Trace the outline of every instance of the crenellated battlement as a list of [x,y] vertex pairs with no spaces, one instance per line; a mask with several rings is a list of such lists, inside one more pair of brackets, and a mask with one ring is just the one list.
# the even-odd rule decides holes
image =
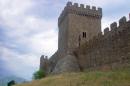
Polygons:
[[[97,47],[98,45],[97,46],[98,43],[96,42],[99,41],[97,42],[101,42],[102,39],[104,45],[105,43],[105,41],[103,40],[108,39],[112,39],[110,40],[114,39],[115,36],[119,36],[119,40],[120,38],[121,33],[122,35],[123,36],[129,34],[130,34],[129,30],[130,32],[130,20],[128,20],[127,22],[126,17],[122,17],[119,21],[119,26],[117,26],[117,22],[114,22],[110,24],[110,29],[109,27],[105,28],[103,32],[105,34],[100,33],[96,36],[95,36],[91,39],[88,41],[86,41],[86,46],[87,44],[89,48],[91,46],[95,46],[95,42],[96,43],[97,43],[96,45]],[[116,39],[112,41],[118,40]],[[99,43],[99,45],[100,44],[102,43]]]
[[111,23],[109,27],[105,28],[103,32],[101,32],[101,26],[102,10],[101,8],[97,8],[94,6],[90,7],[89,5],[85,6],[86,5],[76,3],[72,4],[72,2],[68,2],[61,14],[58,20],[59,28],[58,48],[58,51],[48,59],[43,56],[41,57],[40,68],[45,70],[46,74],[54,73],[58,74],[59,73],[80,71],[95,69],[107,67],[112,68],[119,67],[120,64],[127,64],[130,60],[130,20],[127,21],[126,17],[124,16],[117,22],[115,22]]
[[98,18],[102,18],[102,8],[97,8],[94,6],[91,7],[88,5],[85,6],[84,4],[80,4],[80,5],[77,3],[72,4],[72,2],[68,2],[65,7],[61,14],[60,15],[58,19],[58,24],[60,24],[64,18],[68,13],[74,14],[82,16],[89,16]]
[[105,29],[104,30],[104,37],[108,32],[110,35],[114,35],[118,33],[119,32],[121,32],[127,28],[128,28],[130,23],[129,24],[130,19],[129,21],[127,21],[125,16],[123,16],[119,21],[119,26],[117,26],[117,22],[112,22],[114,23],[110,24],[110,30],[108,27]]
[[[88,46],[88,48],[91,44],[93,46],[96,44],[93,45],[93,43],[97,43],[97,41],[101,42],[99,40],[109,39],[113,39],[113,37],[118,36],[121,34],[123,35],[121,36],[127,35],[125,34],[130,34],[129,32],[130,30],[130,20],[128,20],[127,22],[126,17],[122,17],[119,21],[119,26],[117,26],[117,22],[112,22],[114,23],[110,24],[110,29],[109,27],[105,28],[103,32],[105,34],[100,33],[96,36],[93,37],[93,38],[86,42],[86,43]],[[116,39],[112,41],[118,40]],[[125,32],[127,33],[124,33]]]
[[[114,23],[110,24],[110,28],[105,28],[103,33],[105,34],[100,33],[96,36],[95,36],[90,40],[88,41],[84,44],[79,47],[75,52],[78,58],[79,63],[81,68],[84,69],[94,68],[99,67],[106,66],[106,65],[111,68],[117,67],[121,64],[124,64],[129,62],[130,60],[130,28],[130,20],[128,20],[127,22],[126,17],[122,17],[119,21],[119,25],[118,27],[116,22],[112,22]],[[117,65],[112,65],[115,64]]]

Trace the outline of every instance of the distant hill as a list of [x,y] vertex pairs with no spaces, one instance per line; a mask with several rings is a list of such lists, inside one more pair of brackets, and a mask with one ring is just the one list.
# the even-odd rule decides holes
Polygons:
[[45,78],[40,80],[36,80],[29,83],[16,85],[17,86],[130,86],[130,67],[126,68],[122,68],[114,70],[102,71],[83,72],[77,73],[71,73],[63,74],[59,75],[49,76]]
[[21,83],[26,82],[26,80],[22,78],[14,76],[8,76],[6,77],[1,77],[0,80],[0,86],[7,86],[7,83],[11,81],[12,80],[13,80],[17,83]]

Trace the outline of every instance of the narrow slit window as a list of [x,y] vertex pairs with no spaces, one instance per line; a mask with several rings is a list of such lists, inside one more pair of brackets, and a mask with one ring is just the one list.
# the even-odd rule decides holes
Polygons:
[[86,38],[86,32],[83,32],[83,38]]
[[84,32],[84,36],[86,39],[86,32]]

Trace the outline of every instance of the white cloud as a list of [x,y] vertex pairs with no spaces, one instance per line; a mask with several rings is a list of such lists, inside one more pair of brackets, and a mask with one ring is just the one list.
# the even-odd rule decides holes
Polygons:
[[[5,47],[6,46],[0,46],[1,58],[3,61],[7,63],[6,65],[9,70],[15,74],[24,78],[30,79],[32,76],[33,72],[37,69],[38,69],[39,62],[39,58],[34,54],[29,53],[27,54],[21,54],[17,52]],[[27,75],[28,77],[25,76]]]
[[27,76],[31,77],[33,71],[37,71],[36,70],[39,66],[39,62],[40,55],[44,54],[49,56],[53,54],[56,51],[57,47],[57,34],[56,27],[57,29],[57,24],[56,20],[47,20],[43,18],[36,17],[35,15],[30,15],[27,13],[32,7],[33,9],[34,4],[32,0],[21,0],[23,1],[17,0],[0,0],[0,26],[1,24],[4,28],[5,32],[4,32],[6,36],[7,36],[9,40],[7,42],[11,40],[12,41],[16,42],[14,43],[16,44],[10,43],[6,43],[7,45],[12,47],[12,48],[17,46],[17,47],[21,48],[20,45],[25,45],[25,50],[29,51],[27,52],[29,53],[23,53],[19,52],[19,49],[15,50],[7,48],[9,47],[4,46],[4,42],[0,42],[1,43],[0,50],[0,59],[3,59],[11,70],[17,75],[27,78]]
[[[49,53],[46,54],[48,55],[53,54],[50,52],[54,52],[54,50],[56,50],[55,45],[51,45],[56,43],[55,39],[56,41],[57,34],[55,34],[55,31],[57,27],[56,21],[52,20],[46,20],[43,18],[39,18],[35,16],[31,15],[27,15],[26,13],[29,9],[29,8],[33,7],[34,3],[30,0],[21,1],[21,2],[18,0],[14,0],[10,2],[9,0],[3,0],[2,2],[3,4],[1,5],[3,9],[1,9],[2,13],[1,11],[0,16],[1,14],[0,18],[3,20],[2,23],[6,27],[6,32],[5,32],[8,37],[10,37],[15,40],[17,40],[18,43],[22,43],[26,45],[27,43],[30,47],[34,48],[34,46],[36,50],[33,51],[40,52],[41,52],[42,48],[42,47],[45,48],[50,51],[44,51]],[[37,34],[42,34],[43,38],[39,36],[36,37]],[[55,40],[50,42],[52,43],[47,43],[49,42],[49,40],[53,40]],[[52,49],[49,49],[50,45]],[[49,39],[48,40],[47,42],[45,39]],[[47,44],[48,44],[48,48],[47,48]],[[39,45],[43,45],[43,46],[39,46]],[[55,49],[53,49],[54,47]],[[47,37],[44,37],[45,36]]]
[[40,54],[44,53],[43,54],[51,56],[49,55],[52,55],[57,49],[57,40],[58,42],[57,37],[57,33],[52,30],[50,30],[50,31],[42,33],[37,34],[31,37],[29,41],[30,41],[30,47],[32,47],[33,51],[38,52],[36,53],[40,52],[38,53],[43,52]]

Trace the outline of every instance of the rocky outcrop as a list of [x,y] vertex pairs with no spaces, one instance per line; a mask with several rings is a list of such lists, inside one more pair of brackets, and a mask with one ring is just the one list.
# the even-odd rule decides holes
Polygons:
[[59,60],[59,61],[56,65],[53,72],[54,74],[68,72],[76,72],[80,71],[78,63],[76,58],[74,58],[76,57],[72,55],[68,55],[63,58],[64,59]]

